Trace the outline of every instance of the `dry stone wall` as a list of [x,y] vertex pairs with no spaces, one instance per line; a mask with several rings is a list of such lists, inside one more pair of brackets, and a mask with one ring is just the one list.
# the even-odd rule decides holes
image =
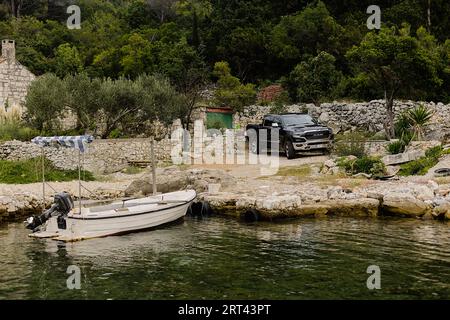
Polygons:
[[[382,131],[386,116],[384,100],[374,100],[369,102],[353,103],[340,102],[324,103],[319,107],[312,104],[300,105],[291,105],[286,107],[286,112],[306,112],[319,119],[319,121],[335,129],[336,132],[363,130],[374,132]],[[395,101],[394,106],[394,112],[396,116],[405,110],[413,108],[420,104],[424,105],[434,112],[431,122],[427,129],[427,138],[435,140],[445,139],[450,137],[450,104],[427,102],[403,101]],[[235,114],[234,119],[234,126],[238,128],[243,128],[250,123],[260,123],[264,115],[271,112],[271,107],[267,106],[249,106],[241,113]]]
[[[119,171],[127,167],[129,161],[150,161],[150,139],[136,139],[127,139],[95,140],[89,147],[88,151],[81,158],[86,170],[97,173],[109,173]],[[29,159],[41,156],[42,148],[29,142],[10,141],[0,145],[0,159],[9,160],[22,160]],[[58,168],[65,169],[76,169],[78,164],[78,151],[74,149],[61,147],[44,147],[45,156]],[[158,161],[165,161],[170,160],[171,143],[170,138],[155,142],[155,153]]]

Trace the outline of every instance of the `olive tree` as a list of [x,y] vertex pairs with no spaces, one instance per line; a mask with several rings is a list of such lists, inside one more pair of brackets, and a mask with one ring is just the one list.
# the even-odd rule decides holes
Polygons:
[[35,128],[41,131],[48,132],[52,132],[59,129],[61,124],[60,119],[63,117],[68,105],[69,99],[69,93],[66,84],[54,74],[46,74],[33,81],[29,87],[25,102],[25,106],[27,111],[26,118],[27,122]]

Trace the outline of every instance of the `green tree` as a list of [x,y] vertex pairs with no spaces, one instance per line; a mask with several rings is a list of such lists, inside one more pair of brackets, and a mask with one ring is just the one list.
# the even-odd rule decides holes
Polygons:
[[331,99],[335,97],[338,84],[342,81],[343,74],[335,68],[335,58],[326,52],[322,51],[315,57],[309,59],[297,65],[290,75],[290,82],[295,88],[296,97],[299,101],[306,102],[312,102],[316,105],[319,106],[324,99]]
[[60,128],[60,119],[65,115],[65,111],[69,100],[69,94],[66,86],[64,82],[54,74],[46,74],[33,81],[29,87],[25,102],[25,106],[27,110],[26,118],[27,122],[40,131],[51,134]]
[[99,94],[101,87],[101,79],[91,79],[85,74],[68,75],[64,80],[69,96],[68,103],[68,107],[77,118],[77,129],[86,132],[90,130],[95,130],[97,125],[96,121],[99,108],[101,104],[101,95]]
[[249,105],[255,102],[256,95],[255,86],[252,84],[242,84],[238,78],[231,75],[231,70],[227,62],[222,61],[220,62],[216,62],[212,74],[218,78],[217,84],[217,88],[215,92],[215,101],[218,105],[230,107],[237,111],[241,110],[244,106]]
[[139,86],[141,86],[144,93],[142,105],[143,114],[142,115],[143,119],[158,120],[167,126],[171,124],[177,117],[177,113],[180,107],[184,102],[182,95],[177,92],[175,88],[165,76],[157,74],[153,75],[147,75],[145,74],[138,77],[136,81]]
[[181,15],[189,17],[192,21],[192,42],[193,46],[197,48],[200,44],[199,20],[201,20],[210,15],[212,11],[212,5],[210,0],[180,0],[175,3],[176,12]]
[[398,31],[394,28],[382,28],[381,32],[371,32],[367,34],[361,43],[348,51],[347,56],[354,69],[355,74],[364,73],[369,77],[369,80],[373,86],[377,86],[383,90],[386,103],[387,119],[385,125],[386,134],[389,139],[395,137],[393,103],[395,98],[403,97],[412,98],[420,97],[427,90],[441,85],[442,81],[438,76],[433,54],[421,47],[417,39],[409,35],[408,31],[404,28]]
[[141,112],[144,94],[142,87],[130,80],[123,78],[115,80],[107,79],[102,82],[100,89],[100,103],[99,108],[103,117],[104,126],[104,130],[100,133],[102,138],[107,138],[113,130],[119,127],[125,128],[129,125],[138,123],[138,118]]
[[83,70],[83,64],[79,55],[78,51],[76,47],[72,47],[68,42],[59,46],[55,50],[54,67],[54,71],[56,75],[62,78],[67,75],[71,75],[79,73]]
[[282,17],[278,25],[274,27],[271,37],[271,49],[278,57],[287,61],[297,61],[308,56],[314,56],[321,51],[326,51],[334,55],[338,55],[341,51],[341,40],[344,33],[344,29],[330,14],[326,6],[322,1],[318,1],[316,5],[309,5],[303,10],[293,15]]
[[208,81],[208,77],[210,72],[198,50],[188,45],[186,38],[181,38],[177,43],[171,44],[160,44],[164,49],[157,59],[159,60],[155,67],[156,71],[168,77],[176,90],[183,96],[183,103],[178,104],[177,117],[181,119],[182,124],[185,129],[189,129],[192,113],[196,109],[201,98],[201,93]]
[[154,13],[158,19],[161,24],[164,23],[167,18],[171,17],[174,12],[174,3],[178,0],[146,0],[147,4]]
[[127,43],[120,49],[121,55],[120,64],[122,68],[121,74],[124,76],[129,76],[135,78],[139,75],[149,71],[151,71],[152,58],[151,49],[151,43],[140,35],[136,33],[129,36]]

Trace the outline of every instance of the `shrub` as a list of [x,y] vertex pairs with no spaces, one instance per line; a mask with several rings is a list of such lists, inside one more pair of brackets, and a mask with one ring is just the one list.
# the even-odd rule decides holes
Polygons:
[[115,139],[119,138],[123,136],[123,134],[119,128],[116,128],[114,129],[109,133],[108,138],[111,139]]
[[270,108],[270,113],[275,114],[279,114],[287,112],[287,108],[286,105],[278,104],[272,104]]
[[403,112],[398,116],[394,127],[395,127],[395,131],[396,137],[401,138],[404,133],[409,132],[410,132],[410,123],[407,114],[407,112]]
[[407,111],[407,116],[408,120],[413,133],[415,137],[419,140],[423,140],[425,126],[429,123],[433,115],[433,112],[423,105],[419,105],[413,109]]
[[344,158],[338,161],[338,166],[344,169],[347,173],[352,174],[363,173],[370,174],[374,176],[379,176],[385,174],[385,167],[383,162],[377,157],[373,157],[363,156],[363,157],[352,160]]
[[348,134],[343,135],[337,139],[334,149],[334,152],[339,156],[346,156],[353,155],[359,158],[366,156],[365,145],[367,138],[362,134],[357,132],[353,132]]
[[404,152],[404,151],[406,147],[405,143],[402,140],[398,140],[400,141],[397,141],[390,143],[386,146],[386,150],[391,154],[396,154]]
[[288,105],[292,104],[292,102],[287,91],[283,90],[280,94],[277,95],[273,101],[273,105],[276,107],[281,108]]
[[11,117],[6,113],[4,114],[0,114],[0,141],[13,140],[17,140],[26,141],[30,140],[34,137],[39,135],[39,131],[29,127],[25,126],[20,119],[20,116],[16,117],[15,116]]
[[408,144],[411,140],[415,138],[422,141],[424,134],[424,129],[431,119],[433,115],[433,112],[423,105],[420,105],[412,109],[404,111],[403,113],[399,115],[395,124],[395,132],[396,136],[403,140]]

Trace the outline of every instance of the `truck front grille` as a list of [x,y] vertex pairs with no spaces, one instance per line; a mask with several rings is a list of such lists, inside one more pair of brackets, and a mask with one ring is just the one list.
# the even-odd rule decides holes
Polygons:
[[316,131],[312,132],[307,132],[303,135],[309,140],[325,139],[329,138],[330,134],[329,131]]

